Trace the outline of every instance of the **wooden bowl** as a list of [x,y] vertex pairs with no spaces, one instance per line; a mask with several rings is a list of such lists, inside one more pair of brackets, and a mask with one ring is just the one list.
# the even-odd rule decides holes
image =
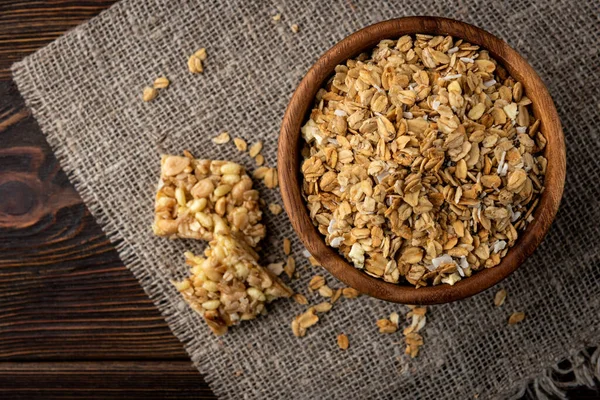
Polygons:
[[[348,36],[330,49],[313,65],[297,88],[286,110],[280,132],[278,151],[279,182],[286,211],[296,232],[307,249],[331,274],[348,285],[365,294],[388,301],[409,304],[434,304],[450,302],[471,296],[495,285],[518,268],[540,243],[547,232],[557,212],[563,191],[566,171],[565,147],[563,133],[556,109],[546,87],[533,69],[519,54],[500,39],[485,31],[469,24],[445,18],[429,17],[407,17],[377,23]],[[318,90],[333,74],[335,66],[372,48],[383,39],[397,39],[403,35],[417,33],[447,35],[462,39],[488,50],[492,56],[508,70],[512,77],[521,82],[527,95],[531,99],[535,117],[541,120],[541,130],[547,138],[545,156],[548,160],[545,181],[545,190],[534,214],[534,220],[521,235],[498,266],[477,272],[453,285],[441,285],[415,288],[406,284],[392,284],[370,276],[351,265],[334,249],[328,246],[311,221],[306,205],[301,193],[300,154],[302,142],[300,131],[314,105],[314,99]]]

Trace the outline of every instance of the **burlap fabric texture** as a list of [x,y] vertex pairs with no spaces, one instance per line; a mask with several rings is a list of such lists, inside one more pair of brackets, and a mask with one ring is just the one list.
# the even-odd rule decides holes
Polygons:
[[[589,357],[581,350],[600,343],[599,202],[600,39],[598,16],[600,3],[591,1],[466,1],[370,2],[353,0],[327,1],[222,1],[125,0],[14,66],[15,80],[67,174],[110,239],[116,243],[122,259],[142,284],[215,392],[222,398],[291,398],[306,399],[425,398],[450,399],[507,397],[517,395],[533,380],[538,397],[558,389],[549,372],[561,359],[570,358],[577,373],[573,379],[584,383],[590,380],[599,356]],[[239,161],[252,170],[252,162],[231,145],[214,146],[209,139],[224,129],[251,142],[262,139],[267,163],[275,166],[279,124],[292,91],[313,62],[334,43],[359,28],[386,19],[408,15],[440,15],[473,23],[504,39],[528,59],[547,84],[561,116],[568,149],[568,176],[562,206],[550,233],[532,258],[500,286],[508,290],[508,300],[502,308],[493,307],[494,289],[464,301],[431,308],[425,334],[426,345],[417,360],[405,358],[400,335],[380,335],[374,321],[406,308],[366,297],[340,302],[303,339],[294,338],[288,324],[302,308],[288,300],[275,303],[268,316],[244,324],[217,341],[196,313],[187,308],[169,281],[186,273],[182,255],[185,250],[201,251],[204,243],[153,238],[150,228],[160,153],[189,149],[199,157]],[[264,259],[282,260],[282,237],[294,238],[294,251],[300,276],[291,286],[303,291],[315,270],[309,267],[285,214],[274,217],[265,212],[268,236],[264,243]],[[141,89],[163,74],[174,83],[150,104],[141,102]],[[209,49],[204,75],[191,75],[186,68],[187,57],[201,46]],[[348,352],[337,349],[334,337],[343,330],[351,338]],[[516,310],[526,311],[527,319],[517,326],[507,326],[507,317]],[[267,202],[281,202],[278,193],[258,185]],[[291,33],[290,24],[300,24],[300,33]],[[270,16],[281,12],[282,20],[276,24]]]

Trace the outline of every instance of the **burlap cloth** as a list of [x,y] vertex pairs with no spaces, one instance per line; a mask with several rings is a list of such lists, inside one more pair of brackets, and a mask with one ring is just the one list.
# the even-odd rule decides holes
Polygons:
[[[14,78],[62,165],[96,219],[117,247],[124,263],[132,270],[220,398],[296,398],[301,399],[424,398],[447,399],[507,397],[521,394],[530,382],[539,397],[558,388],[549,370],[565,357],[574,362],[571,382],[590,383],[594,372],[599,376],[598,354],[590,355],[581,350],[600,344],[599,201],[600,39],[597,1],[451,1],[377,2],[341,1],[217,1],[125,0],[14,66]],[[480,26],[504,39],[528,59],[548,85],[561,116],[568,149],[568,174],[563,204],[549,235],[530,260],[502,284],[509,296],[502,309],[491,304],[496,288],[461,302],[431,308],[422,353],[414,361],[403,356],[402,335],[379,335],[374,322],[393,311],[406,312],[406,307],[365,297],[352,301],[340,301],[302,340],[291,335],[290,320],[303,309],[291,301],[278,301],[268,316],[242,325],[220,339],[214,338],[198,315],[188,309],[168,280],[184,275],[183,250],[200,251],[205,244],[192,241],[173,241],[153,237],[150,229],[160,153],[189,149],[199,157],[232,159],[254,168],[248,157],[236,151],[232,143],[216,147],[209,139],[224,129],[251,142],[263,139],[266,162],[274,166],[279,126],[285,107],[297,83],[319,55],[343,37],[364,26],[393,17],[430,14],[455,18]],[[265,212],[269,235],[263,254],[273,260],[282,260],[281,239],[294,237],[294,250],[301,278],[291,284],[303,292],[314,270],[307,262],[285,214],[274,217]],[[174,82],[152,103],[141,102],[141,89],[163,74]],[[186,68],[187,57],[201,46],[209,49],[204,75],[191,75]],[[350,338],[350,349],[342,353],[336,346],[335,336],[344,330]],[[527,319],[517,326],[507,326],[507,317],[516,310],[526,311]],[[259,185],[268,202],[281,201],[278,194]],[[300,33],[291,33],[290,24],[300,24]],[[282,20],[275,24],[270,16],[281,12]]]

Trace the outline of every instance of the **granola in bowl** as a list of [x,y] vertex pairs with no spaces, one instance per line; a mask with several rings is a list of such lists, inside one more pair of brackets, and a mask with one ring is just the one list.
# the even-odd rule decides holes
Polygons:
[[481,269],[497,266],[528,223],[544,189],[544,177],[547,161],[542,154],[546,140],[530,110],[531,101],[523,92],[522,84],[516,81],[484,50],[475,45],[447,36],[416,35],[381,41],[370,53],[364,53],[337,66],[334,75],[317,94],[314,108],[302,129],[302,136],[306,142],[301,169],[303,180],[302,189],[312,221],[330,246],[337,249],[350,263],[372,276],[394,283],[406,282],[417,287],[444,283],[451,285]]

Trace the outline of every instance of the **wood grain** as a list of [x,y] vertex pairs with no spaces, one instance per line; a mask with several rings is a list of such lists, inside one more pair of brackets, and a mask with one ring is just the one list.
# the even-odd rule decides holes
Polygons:
[[95,362],[47,363],[42,362],[26,363],[0,363],[0,394],[3,394],[5,399],[98,399],[121,398],[168,399],[215,399],[212,394],[193,367],[190,362],[154,362],[134,361],[132,362],[109,362],[99,363]]
[[179,341],[173,336],[163,319],[132,275],[123,265],[116,252],[90,214],[60,168],[36,122],[27,109],[11,78],[10,65],[110,6],[115,1],[4,1],[0,2],[0,399],[58,398],[214,398],[200,374],[193,368]]
[[[548,231],[560,204],[566,173],[566,157],[563,133],[555,106],[544,84],[529,64],[505,42],[485,31],[471,25],[450,19],[434,17],[407,17],[377,23],[348,36],[325,53],[313,66],[302,80],[291,99],[283,119],[280,134],[278,153],[279,179],[284,204],[293,226],[306,248],[325,268],[337,278],[361,292],[384,300],[407,304],[436,304],[454,301],[476,294],[493,286],[516,270],[535,249]],[[324,239],[311,222],[306,205],[300,193],[301,179],[299,175],[301,142],[300,128],[313,104],[315,95],[327,78],[331,76],[336,66],[372,47],[383,39],[396,38],[413,33],[425,33],[439,35],[450,35],[481,46],[502,64],[514,78],[522,83],[528,96],[532,100],[534,115],[541,120],[541,127],[548,141],[545,152],[548,163],[545,179],[545,188],[534,215],[535,219],[526,229],[498,266],[481,271],[451,286],[443,285],[424,287],[417,289],[412,286],[393,284],[370,276],[352,266],[333,249],[325,244]]]

